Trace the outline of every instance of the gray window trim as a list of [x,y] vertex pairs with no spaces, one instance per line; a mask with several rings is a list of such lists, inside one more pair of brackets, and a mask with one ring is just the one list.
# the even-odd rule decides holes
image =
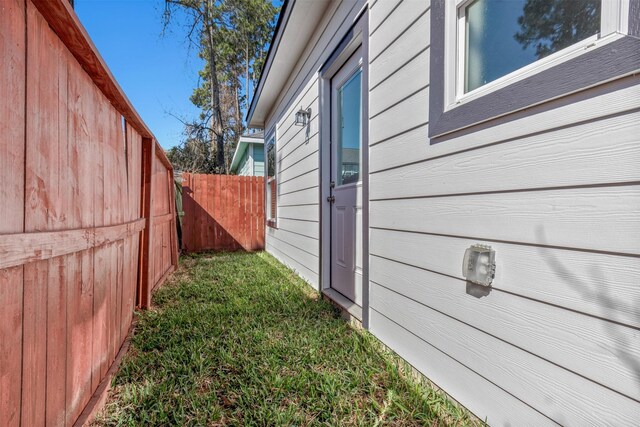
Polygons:
[[430,79],[432,83],[430,93],[429,134],[432,145],[442,141],[440,137],[455,131],[475,125],[563,96],[621,77],[640,71],[640,0],[630,0],[629,11],[629,35],[555,66],[469,102],[445,111],[444,92],[444,68],[445,48],[444,44],[445,24],[445,5],[443,0],[434,0],[431,7],[431,16]]

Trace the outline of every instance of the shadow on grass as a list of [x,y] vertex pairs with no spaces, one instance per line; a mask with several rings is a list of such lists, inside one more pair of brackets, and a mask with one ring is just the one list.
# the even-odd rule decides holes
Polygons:
[[155,309],[141,313],[131,350],[114,382],[113,393],[98,422],[104,425],[462,425],[476,423],[473,419],[432,388],[409,379],[402,372],[402,364],[383,352],[376,339],[366,332],[353,329],[341,318],[339,312],[293,273],[268,254],[236,252],[190,255],[182,259],[180,268],[169,283],[159,290],[154,297]]

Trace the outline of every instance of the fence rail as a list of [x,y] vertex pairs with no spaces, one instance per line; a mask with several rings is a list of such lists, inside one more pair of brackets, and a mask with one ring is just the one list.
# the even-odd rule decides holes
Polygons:
[[188,252],[194,252],[208,250],[237,250],[241,249],[250,251],[263,249],[265,236],[264,185],[264,178],[251,176],[189,174],[185,173],[182,177],[183,217],[183,249]]
[[149,131],[118,86],[66,0],[2,0],[0,8],[0,138],[0,426],[74,425],[108,372],[130,328],[136,303],[143,307],[149,304],[151,290],[177,265],[177,256],[171,166]]

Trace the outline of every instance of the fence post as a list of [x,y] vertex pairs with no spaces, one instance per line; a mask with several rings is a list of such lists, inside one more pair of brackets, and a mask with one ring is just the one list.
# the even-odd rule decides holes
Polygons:
[[176,205],[175,182],[175,178],[172,170],[168,168],[167,172],[167,176],[169,188],[169,197],[170,211],[172,215],[171,226],[171,260],[173,268],[177,268],[178,264],[178,251],[177,224],[176,220],[177,216]]
[[145,219],[145,226],[140,252],[140,267],[137,304],[139,308],[148,308],[150,304],[151,291],[153,287],[153,263],[151,259],[153,253],[152,249],[153,239],[153,212],[152,208],[153,198],[153,163],[155,155],[155,143],[152,138],[143,138],[143,164],[142,215]]

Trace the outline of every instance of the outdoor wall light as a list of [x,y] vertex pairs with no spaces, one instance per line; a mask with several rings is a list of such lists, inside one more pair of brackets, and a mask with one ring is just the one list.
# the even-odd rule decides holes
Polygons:
[[294,124],[297,126],[306,126],[309,122],[311,115],[311,110],[312,109],[308,108],[305,110],[301,108],[295,115],[295,120]]
[[466,249],[463,261],[462,273],[464,278],[470,282],[484,286],[490,286],[493,280],[495,273],[495,252],[491,247],[486,245],[476,244]]

